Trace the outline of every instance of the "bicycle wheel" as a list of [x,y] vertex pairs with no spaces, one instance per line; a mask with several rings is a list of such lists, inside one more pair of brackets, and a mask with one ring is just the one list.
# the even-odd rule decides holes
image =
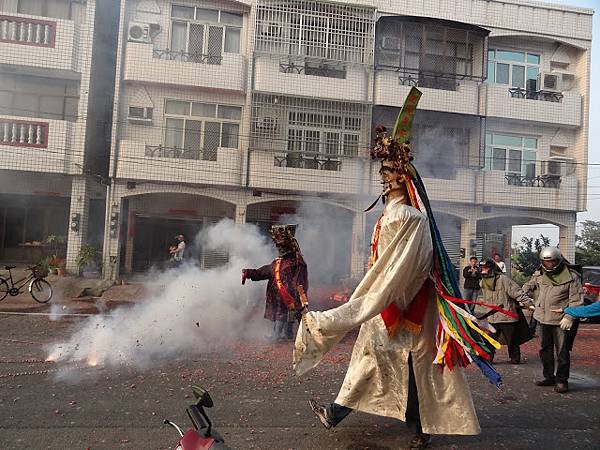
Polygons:
[[50,284],[46,280],[42,279],[35,279],[30,282],[29,287],[29,291],[33,299],[40,303],[47,303],[51,299],[52,295],[52,288]]
[[0,301],[2,301],[8,295],[9,291],[9,287],[7,283],[4,279],[0,278]]

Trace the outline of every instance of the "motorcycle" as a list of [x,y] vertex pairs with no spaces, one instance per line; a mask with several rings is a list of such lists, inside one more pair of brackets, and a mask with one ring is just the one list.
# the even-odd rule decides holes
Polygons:
[[178,432],[181,438],[174,450],[230,450],[225,444],[223,439],[217,432],[212,429],[212,424],[206,413],[204,408],[211,408],[214,404],[212,399],[207,391],[198,385],[193,385],[192,389],[196,402],[185,409],[194,427],[189,429],[184,434],[180,427],[172,421],[165,419],[163,423],[172,427]]

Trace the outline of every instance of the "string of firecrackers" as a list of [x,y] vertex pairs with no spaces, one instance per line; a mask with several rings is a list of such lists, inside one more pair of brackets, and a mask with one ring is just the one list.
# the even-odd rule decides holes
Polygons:
[[77,365],[47,369],[30,371],[16,372],[0,374],[0,379],[11,378],[22,376],[43,375],[53,373],[64,372],[69,371],[89,369],[94,367],[94,366],[75,364]]

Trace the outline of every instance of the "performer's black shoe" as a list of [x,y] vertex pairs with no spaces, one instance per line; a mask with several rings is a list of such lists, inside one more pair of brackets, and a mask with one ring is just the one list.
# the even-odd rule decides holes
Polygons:
[[554,390],[556,393],[564,393],[568,392],[568,383],[566,382],[558,382],[555,387]]
[[320,405],[315,401],[311,399],[309,400],[309,404],[313,412],[317,417],[326,429],[330,429],[334,426],[328,417],[326,409],[324,406]]
[[553,379],[543,379],[545,380],[537,381],[535,384],[538,386],[546,387],[550,386],[554,386],[556,385],[556,381]]
[[431,435],[423,433],[417,433],[415,437],[413,437],[409,443],[408,450],[421,450],[427,448],[431,440]]

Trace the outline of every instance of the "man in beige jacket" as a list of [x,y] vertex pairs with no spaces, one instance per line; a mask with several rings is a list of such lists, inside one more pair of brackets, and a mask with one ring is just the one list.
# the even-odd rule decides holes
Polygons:
[[[570,367],[570,352],[574,336],[571,330],[574,321],[572,317],[563,312],[566,307],[578,306],[583,304],[583,292],[578,273],[572,270],[565,261],[559,249],[555,247],[546,247],[540,253],[541,265],[539,270],[534,273],[532,277],[523,287],[524,291],[533,295],[535,299],[534,319],[539,322],[541,329],[541,348],[539,353],[543,366],[543,380],[537,382],[537,386],[555,386],[555,392],[564,393],[568,391],[568,382]],[[555,351],[557,358],[556,373],[555,371]]]
[[[495,261],[488,259],[481,267],[483,302],[492,305],[504,308],[504,309],[517,314],[520,305],[533,305],[533,300],[527,296],[519,286],[507,276],[501,272],[501,268],[497,265]],[[517,327],[518,319],[502,314],[494,314],[489,316],[488,320],[494,327],[496,331],[493,336],[495,340],[502,336],[507,345],[511,364],[520,364],[521,355],[520,352],[518,331]]]

